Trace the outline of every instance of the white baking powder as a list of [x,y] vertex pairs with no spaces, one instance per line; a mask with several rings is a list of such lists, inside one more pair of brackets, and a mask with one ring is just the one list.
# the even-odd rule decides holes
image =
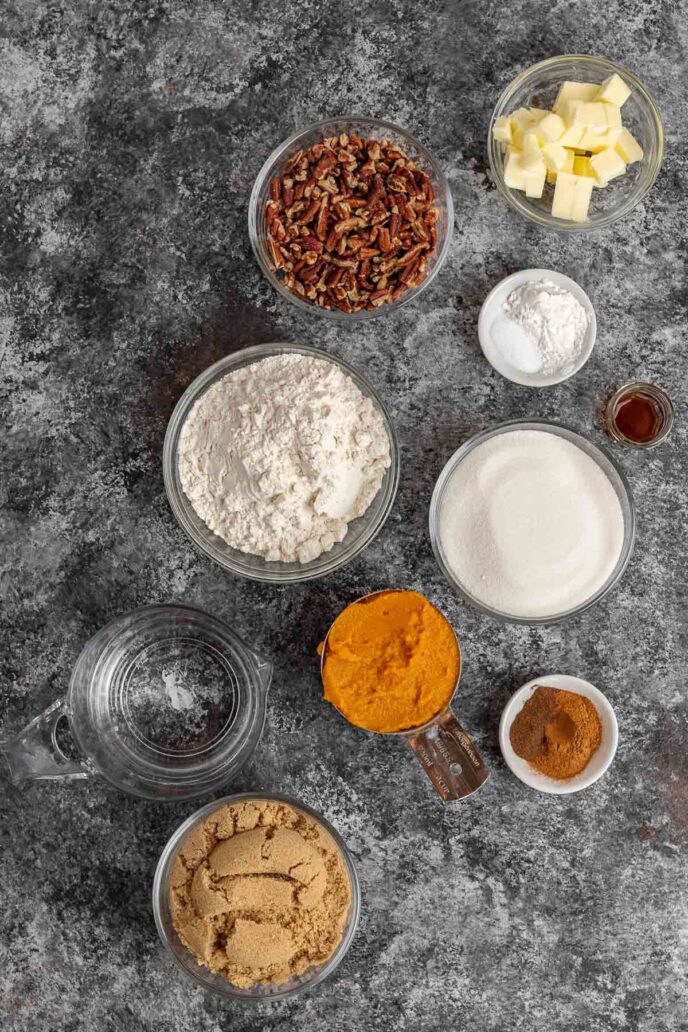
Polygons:
[[272,560],[308,562],[328,550],[346,535],[348,523],[365,512],[378,491],[390,462],[389,441],[382,415],[339,366],[322,359],[296,355],[283,355],[263,359],[230,373],[213,385],[194,405],[180,433],[178,457],[181,484],[199,517],[218,535],[236,549]]
[[572,292],[545,279],[522,284],[510,293],[502,307],[503,313],[495,319],[491,328],[492,339],[510,365],[521,372],[546,376],[563,374],[575,366],[584,349],[589,322],[586,310]]
[[620,556],[624,535],[624,520],[619,500],[609,479],[592,458],[574,444],[550,432],[514,430],[492,438],[477,446],[454,470],[444,491],[439,517],[439,537],[448,564],[460,583],[480,602],[503,613],[519,617],[542,617],[560,614],[585,602],[605,583]]

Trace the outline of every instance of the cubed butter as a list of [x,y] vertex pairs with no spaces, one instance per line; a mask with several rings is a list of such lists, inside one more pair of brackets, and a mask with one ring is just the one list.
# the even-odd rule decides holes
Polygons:
[[566,129],[558,142],[565,147],[576,147],[586,131],[583,126],[572,126]]
[[618,74],[615,73],[602,83],[596,96],[595,100],[612,104],[620,108],[628,98],[630,94],[630,89],[625,82]]
[[562,169],[556,170],[548,167],[546,177],[548,182],[552,183],[556,182],[558,171],[571,172],[574,170],[574,154],[572,151],[564,149],[564,152],[566,156],[565,163]]
[[548,171],[556,171],[565,170],[568,158],[570,153],[559,142],[550,142],[541,147],[541,154]]
[[512,121],[523,128],[532,124],[534,119],[531,111],[535,109],[519,108],[509,116]]
[[590,159],[590,167],[596,182],[599,186],[604,186],[612,179],[622,175],[626,170],[626,164],[618,151],[610,147],[599,153],[594,155]]
[[600,102],[586,102],[578,100],[570,100],[564,105],[561,113],[567,128],[574,126],[582,126],[586,129],[598,132],[605,132],[611,128],[621,128],[621,120],[620,109],[614,105]]
[[507,187],[514,189],[525,190],[525,172],[521,163],[521,153],[511,146],[508,146],[504,165],[504,181]]
[[553,112],[549,112],[537,123],[535,129],[542,144],[551,141],[558,141],[565,131],[566,127],[561,117]]
[[540,171],[541,167],[544,163],[538,139],[534,132],[529,132],[524,135],[522,157],[521,161],[523,168],[529,171]]
[[524,174],[525,188],[526,196],[532,198],[540,198],[543,194],[546,175],[546,169],[543,161],[541,167],[534,170],[526,170]]
[[597,153],[609,147],[614,147],[621,134],[621,129],[610,129],[605,133],[598,133],[586,129],[575,150],[593,153]]
[[622,124],[621,109],[630,92],[621,76],[612,75],[603,84],[562,82],[552,111],[535,108],[519,108],[511,115],[496,119],[493,129],[495,138],[501,140],[504,150],[504,180],[507,187],[524,191],[527,197],[542,197],[545,181],[553,183],[552,216],[581,223],[587,220],[593,187],[602,187],[625,172],[627,164],[643,159],[642,147]]
[[628,129],[623,127],[618,139],[614,145],[616,150],[627,164],[630,164],[642,160],[644,153],[642,148]]
[[493,137],[498,141],[507,144],[511,142],[512,136],[511,121],[509,117],[502,115],[497,118],[493,127]]
[[575,175],[584,176],[594,178],[592,170],[590,166],[590,157],[581,155],[575,155],[573,162],[573,168],[572,170]]
[[512,136],[511,141],[513,145],[522,151],[524,144],[524,137],[526,133],[532,131],[538,120],[539,113],[539,109],[533,109],[519,108],[510,116]]
[[565,81],[560,88],[552,110],[556,113],[561,113],[561,108],[563,104],[570,100],[592,101],[596,98],[600,88],[599,84],[595,84],[580,82]]
[[593,187],[593,179],[565,172],[559,172],[556,181],[552,207],[552,213],[555,217],[578,222],[582,222],[586,220]]

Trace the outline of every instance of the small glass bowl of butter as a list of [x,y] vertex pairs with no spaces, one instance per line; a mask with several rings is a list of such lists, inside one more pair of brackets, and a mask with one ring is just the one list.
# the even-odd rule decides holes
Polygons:
[[[584,55],[566,55],[548,59],[525,70],[504,90],[493,112],[488,135],[488,155],[493,178],[499,190],[513,209],[542,226],[562,231],[576,231],[606,228],[630,212],[649,191],[660,171],[664,146],[663,126],[656,103],[647,89],[632,73],[604,58]],[[569,122],[568,112],[579,104],[586,106],[597,100],[595,88],[611,81],[611,93],[617,88],[621,94],[612,98],[619,103],[622,129],[611,129],[609,147],[601,158],[599,149],[586,147],[586,139],[577,140],[558,137],[553,152],[563,140],[567,162],[558,174],[550,161],[550,152],[556,161],[556,154],[547,150],[542,154],[547,170],[542,196],[528,196],[526,190],[506,184],[515,180],[507,167],[512,146],[497,138],[508,117],[519,111],[532,111],[535,121],[516,142],[524,167],[528,167],[529,157],[524,139],[531,127],[544,147],[547,138],[537,131],[539,113],[554,112]],[[608,169],[612,177],[600,188],[600,179],[595,180],[589,167],[583,168],[594,157],[597,165],[606,164],[611,154],[625,168]],[[587,186],[586,197],[575,199],[574,190]],[[624,153],[624,140],[631,147],[634,153]],[[556,192],[559,196],[556,200],[560,215],[553,213]],[[607,136],[596,126],[600,141]],[[564,186],[572,193],[570,198],[565,193]],[[534,163],[538,162],[540,155],[534,155]]]

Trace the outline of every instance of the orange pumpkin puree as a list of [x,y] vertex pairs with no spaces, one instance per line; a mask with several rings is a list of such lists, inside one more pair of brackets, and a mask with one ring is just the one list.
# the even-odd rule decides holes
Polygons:
[[461,660],[458,642],[448,621],[425,597],[415,591],[384,591],[355,602],[346,608],[333,623],[326,640],[322,672],[325,699],[330,702],[354,725],[376,732],[396,732],[419,727],[441,712],[449,704],[459,676]]

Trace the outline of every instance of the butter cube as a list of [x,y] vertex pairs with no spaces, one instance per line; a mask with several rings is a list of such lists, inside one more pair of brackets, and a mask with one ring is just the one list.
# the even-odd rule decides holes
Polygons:
[[567,127],[580,125],[587,129],[599,132],[605,132],[610,128],[621,127],[621,120],[620,109],[614,105],[599,102],[585,102],[577,100],[567,101],[562,110],[562,115]]
[[526,170],[524,174],[525,190],[526,196],[532,198],[540,198],[543,194],[546,175],[546,169],[543,161],[541,167],[534,170]]
[[544,164],[538,139],[534,132],[529,132],[524,135],[522,157],[521,161],[524,169],[528,171],[539,171]]
[[625,82],[618,74],[614,73],[601,84],[599,91],[595,98],[597,101],[609,103],[615,105],[620,108],[628,98],[630,94],[630,89]]
[[599,186],[604,186],[612,179],[623,174],[626,170],[626,165],[622,157],[615,149],[610,147],[597,154],[590,158],[590,167],[596,182]]
[[513,189],[525,190],[525,172],[521,163],[521,153],[511,146],[508,146],[504,166],[504,179],[506,186]]
[[630,164],[642,160],[644,153],[642,148],[627,128],[623,127],[619,137],[614,145],[616,150],[627,164]]
[[532,111],[537,109],[519,108],[509,116],[511,121],[522,128],[524,128],[531,125],[534,120]]
[[621,134],[622,130],[618,128],[610,129],[605,133],[597,133],[591,130],[586,130],[578,143],[577,149],[593,153],[597,153],[609,147],[615,146]]
[[524,137],[526,133],[532,131],[534,126],[538,122],[539,109],[533,109],[519,108],[510,116],[512,133],[512,138],[511,142],[519,149],[523,149],[524,143]]
[[510,143],[512,138],[512,130],[510,117],[505,116],[499,116],[495,121],[493,128],[493,137],[498,141],[504,143]]
[[561,85],[552,109],[556,113],[560,114],[562,105],[571,100],[592,101],[597,97],[600,88],[599,84],[594,84],[582,82],[565,81]]
[[545,109],[537,108],[534,107],[527,109],[531,117],[531,122],[538,123],[546,117],[550,112]]
[[614,104],[608,103],[602,105],[605,111],[607,124],[605,130],[622,129],[622,121],[620,108]]
[[539,139],[544,143],[551,141],[558,141],[565,131],[566,127],[562,118],[557,114],[550,112],[536,124],[536,131]]
[[550,142],[541,147],[541,154],[546,166],[548,170],[559,171],[565,169],[569,155],[569,153],[559,142]]
[[564,149],[565,156],[565,162],[563,167],[558,170],[547,166],[547,158],[545,158],[547,169],[547,173],[546,177],[548,182],[552,183],[556,182],[557,175],[559,171],[568,172],[572,172],[574,169],[574,155],[572,151]]
[[573,162],[573,173],[576,175],[594,178],[592,170],[590,166],[590,156],[575,155]]
[[576,147],[579,143],[586,131],[583,126],[572,126],[566,129],[558,142],[565,147]]
[[581,222],[586,220],[593,187],[593,179],[565,172],[558,172],[552,206],[552,215],[558,218]]

